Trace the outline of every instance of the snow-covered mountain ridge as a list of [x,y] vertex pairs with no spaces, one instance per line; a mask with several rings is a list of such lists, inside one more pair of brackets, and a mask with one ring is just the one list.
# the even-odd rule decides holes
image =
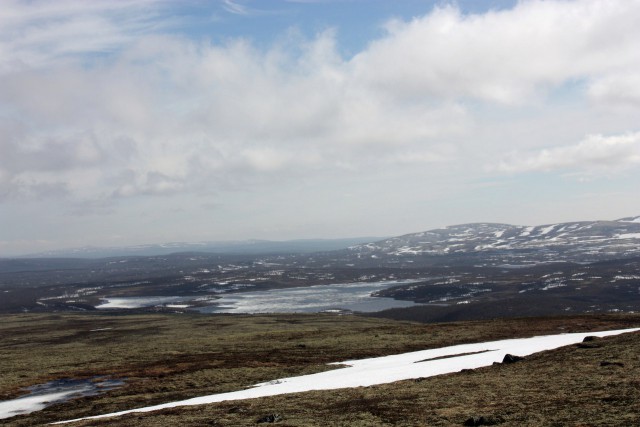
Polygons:
[[349,251],[360,258],[365,257],[397,257],[404,258],[431,255],[477,254],[490,253],[532,258],[531,261],[591,261],[614,257],[626,257],[640,254],[640,216],[623,218],[615,221],[596,221],[574,222],[533,226],[519,226],[495,223],[477,223],[458,225],[395,237],[372,243],[350,246]]

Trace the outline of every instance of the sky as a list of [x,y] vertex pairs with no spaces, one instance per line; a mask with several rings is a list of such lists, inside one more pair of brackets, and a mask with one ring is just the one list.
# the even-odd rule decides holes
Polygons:
[[82,246],[121,246],[169,242],[393,236],[467,222],[501,222],[520,225],[540,225],[565,221],[613,219],[640,214],[640,0],[484,0],[119,0],[0,0],[0,257]]

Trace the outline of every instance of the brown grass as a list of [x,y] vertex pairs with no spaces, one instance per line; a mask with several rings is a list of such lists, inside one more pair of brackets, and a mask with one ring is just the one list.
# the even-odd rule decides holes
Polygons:
[[[502,320],[427,325],[353,316],[319,315],[225,316],[181,315],[64,315],[3,315],[0,331],[0,392],[5,399],[19,394],[19,388],[57,378],[105,375],[126,379],[126,386],[101,396],[83,398],[48,408],[40,412],[7,420],[7,425],[24,426],[139,407],[213,393],[235,390],[263,381],[325,370],[328,362],[390,354],[462,343],[554,333],[622,328],[640,325],[640,315],[584,316]],[[640,412],[640,335],[599,340],[593,349],[575,346],[528,357],[526,361],[416,381],[407,381],[374,387],[308,393],[171,410],[76,425],[226,425],[230,426],[253,425],[259,417],[274,413],[283,415],[279,425],[300,426],[331,425],[461,425],[471,416],[492,416],[508,425],[634,425]],[[599,366],[602,360],[620,362],[624,365]]]

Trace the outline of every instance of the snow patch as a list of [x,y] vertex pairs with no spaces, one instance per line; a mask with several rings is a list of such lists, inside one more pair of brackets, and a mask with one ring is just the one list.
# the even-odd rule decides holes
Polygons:
[[621,239],[640,239],[640,233],[627,233],[625,234],[620,234],[616,236],[616,238]]
[[617,222],[635,223],[640,223],[640,216],[636,216],[638,217],[634,217],[622,219]]
[[542,228],[539,234],[541,235],[545,235],[552,231],[557,225],[550,225],[550,226]]
[[532,226],[528,226],[530,227],[526,227],[519,236],[524,237],[529,236],[533,230],[535,228]]
[[41,410],[53,404],[67,401],[73,398],[85,396],[91,396],[108,391],[112,389],[123,385],[124,383],[119,380],[108,380],[103,377],[83,380],[65,379],[52,381],[48,383],[36,385],[28,388],[29,394],[15,399],[0,402],[0,420]]

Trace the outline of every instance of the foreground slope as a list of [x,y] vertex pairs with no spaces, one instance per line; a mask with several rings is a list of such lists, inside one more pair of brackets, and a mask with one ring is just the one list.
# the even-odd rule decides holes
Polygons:
[[169,425],[196,426],[208,425],[232,427],[254,425],[259,421],[279,416],[278,426],[451,426],[476,425],[527,426],[630,426],[640,424],[640,366],[637,355],[640,350],[640,333],[598,340],[588,346],[575,345],[531,356],[519,363],[489,367],[420,380],[410,380],[381,386],[331,391],[322,391],[188,408],[175,408],[143,416],[133,415],[119,419],[76,423],[75,426],[154,426]]
[[[57,424],[66,424],[78,421],[112,418],[136,413],[141,414],[179,407],[204,405],[223,402],[251,399],[303,392],[373,386],[411,379],[420,379],[502,363],[514,363],[529,355],[595,339],[629,333],[638,332],[640,328],[596,332],[560,334],[458,345],[373,358],[336,362],[331,365],[345,366],[340,369],[296,377],[282,378],[255,385],[249,388],[232,392],[202,396],[189,399],[84,418],[65,421]],[[620,362],[609,362],[616,365]]]
[[[4,338],[0,352],[0,399],[16,398],[24,387],[62,378],[91,378],[99,374],[126,381],[124,386],[98,396],[86,397],[52,406],[40,412],[3,420],[8,426],[29,426],[140,407],[210,394],[238,390],[256,383],[326,370],[329,362],[380,356],[459,344],[568,332],[587,332],[640,326],[640,315],[603,315],[482,321],[427,325],[350,316],[321,315],[221,316],[176,315],[127,315],[101,314],[3,315],[0,332]],[[511,395],[514,386],[504,367],[490,367],[473,373],[457,373],[434,379],[339,391],[316,392],[185,409],[176,408],[143,416],[133,415],[117,420],[87,422],[79,425],[253,425],[258,417],[277,412],[286,418],[281,425],[419,425],[429,413],[447,425],[455,425],[464,416],[491,414],[486,407],[522,417],[532,407],[501,408],[501,395]],[[640,345],[635,334],[623,344],[628,347],[624,354],[600,346],[578,354],[598,375],[575,380],[597,382],[596,397],[621,392],[625,402],[636,393],[631,387],[637,383]],[[541,399],[563,391],[562,378],[530,366],[529,357],[523,364],[529,388],[532,382],[556,387],[531,389]],[[558,373],[582,376],[586,371],[577,361],[555,358],[552,366]],[[486,406],[452,406],[454,401],[468,402],[478,400]],[[624,363],[623,370],[617,365],[598,367],[601,360]]]

